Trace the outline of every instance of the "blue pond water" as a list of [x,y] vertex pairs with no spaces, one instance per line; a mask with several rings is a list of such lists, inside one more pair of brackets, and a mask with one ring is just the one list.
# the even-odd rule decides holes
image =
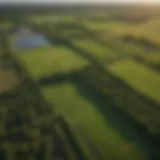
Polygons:
[[22,49],[27,49],[39,47],[43,46],[50,45],[49,41],[44,37],[46,36],[38,35],[31,35],[33,36],[28,36],[18,37],[15,41],[16,47]]

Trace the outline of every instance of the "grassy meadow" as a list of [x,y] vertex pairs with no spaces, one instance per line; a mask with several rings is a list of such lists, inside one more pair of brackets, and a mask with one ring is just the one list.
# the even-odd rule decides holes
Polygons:
[[[34,49],[33,51],[26,51],[22,53],[19,53],[18,55],[28,70],[31,74],[34,79],[39,79],[47,76],[51,76],[58,73],[66,73],[71,71],[78,70],[82,67],[83,67],[89,64],[87,60],[81,57],[78,57],[72,50],[67,48],[65,46],[63,47],[46,47]],[[62,57],[63,55],[63,59]]]
[[114,64],[109,66],[108,69],[109,71],[118,77],[124,80],[124,82],[128,84],[132,87],[137,91],[145,95],[159,103],[160,101],[160,85],[159,87],[160,81],[160,75],[157,73],[151,70],[142,64],[141,63],[128,59],[130,60],[123,60],[118,62]]
[[44,87],[42,90],[47,100],[54,105],[54,109],[57,113],[61,114],[66,118],[70,125],[75,131],[75,135],[77,135],[81,141],[85,143],[83,147],[86,148],[88,144],[87,145],[87,140],[96,147],[96,148],[101,155],[103,159],[109,158],[112,159],[131,160],[139,160],[147,158],[147,153],[137,144],[127,140],[123,135],[115,129],[110,127],[110,124],[106,122],[103,117],[99,112],[94,105],[96,105],[79,94],[78,90],[76,88],[75,84],[67,83],[63,83],[65,84],[48,87]]

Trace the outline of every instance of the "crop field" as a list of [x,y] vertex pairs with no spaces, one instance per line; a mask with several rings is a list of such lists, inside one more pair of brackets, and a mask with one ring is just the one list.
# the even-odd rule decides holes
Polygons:
[[152,53],[154,54],[149,54],[144,56],[143,58],[148,61],[152,63],[153,64],[159,65],[160,63],[160,54],[158,53]]
[[127,83],[137,90],[137,91],[142,93],[150,98],[154,99],[155,101],[160,102],[160,90],[159,86],[160,82],[160,76],[158,73],[154,72],[142,64],[138,62],[136,62],[132,60],[123,60],[121,61],[116,63],[108,67],[109,71],[122,79]]
[[112,22],[108,22],[110,23],[104,22],[83,22],[84,25],[89,28],[93,30],[102,31],[106,32],[105,31],[113,32],[115,35],[120,36],[125,34],[134,33],[132,32],[136,31],[136,26],[129,24],[124,23],[122,22],[114,21]]
[[[98,110],[96,110],[95,104],[79,94],[77,87],[73,84],[63,83],[65,84],[55,86],[47,87],[45,87],[42,89],[47,100],[51,103],[55,105],[55,108],[54,108],[57,113],[61,114],[67,119],[69,123],[77,133],[84,142],[86,140],[82,138],[87,138],[88,142],[95,146],[98,151],[102,155],[103,159],[105,159],[109,157],[111,159],[117,159],[117,158],[126,160],[129,159],[133,160],[144,159],[147,155],[144,151],[138,144],[130,142],[122,136],[120,132],[119,132],[114,128],[110,128],[110,124],[107,122],[105,123],[103,116],[100,114]],[[85,137],[83,137],[83,133]],[[105,105],[107,104],[102,104]]]
[[138,27],[137,32],[133,33],[136,35],[134,36],[140,37],[144,37],[150,40],[155,43],[159,43],[158,44],[160,43],[159,38],[159,34],[158,29],[160,25],[159,20],[156,18],[152,20],[145,24],[141,26],[139,26],[139,29]]
[[0,24],[0,28],[3,29],[10,29],[15,25],[11,22],[4,22]]
[[[159,19],[160,13],[157,9],[149,8],[134,8],[127,7],[98,9],[92,8],[64,8],[41,11],[21,11],[6,15],[6,19],[0,15],[0,45],[2,49],[0,51],[0,81],[9,85],[0,87],[0,114],[2,121],[0,117],[0,142],[5,141],[4,146],[0,147],[0,159],[3,159],[3,148],[9,159],[24,159],[24,155],[30,155],[25,159],[42,160],[42,159],[85,160],[160,160],[159,150],[160,120],[158,115],[160,115],[160,56]],[[19,145],[25,153],[21,156],[21,151],[17,153],[19,141],[17,137],[20,137],[24,143]],[[39,35],[43,38],[41,40],[33,38]],[[29,137],[21,136],[21,130]],[[5,76],[6,72],[15,74]],[[10,126],[12,121],[13,123],[13,131]],[[18,48],[17,42],[23,48]],[[6,134],[11,132],[11,138]],[[14,151],[10,151],[15,147]]]
[[61,35],[67,37],[68,38],[78,36],[76,37],[80,36],[78,37],[85,36],[85,33],[84,32],[80,30],[76,30],[75,28],[75,30],[71,29],[69,30],[65,30],[60,33]]
[[[35,79],[39,79],[43,77],[50,76],[51,76],[58,73],[62,73],[78,70],[82,67],[84,67],[89,64],[87,60],[77,56],[72,50],[65,47],[45,47],[41,48],[33,49],[33,51],[28,51],[21,53],[18,54],[18,55],[28,70],[34,78]],[[63,55],[63,59],[61,58]]]
[[109,48],[107,48],[107,47],[97,43],[95,41],[89,40],[73,40],[72,43],[76,45],[75,46],[79,47],[80,48],[88,53],[92,56],[96,58],[97,60],[102,61],[106,59],[111,59],[116,58],[118,54],[114,52],[114,51]]
[[[84,25],[92,30],[106,32],[106,31],[110,32],[119,37],[125,35],[132,35],[136,37],[141,38],[141,37],[145,38],[154,43],[160,44],[159,37],[158,29],[160,25],[158,18],[156,18],[154,19],[149,21],[143,24],[144,23],[140,24],[127,23],[120,21],[102,22],[104,21],[98,22],[94,22],[86,21],[82,21]],[[107,32],[106,35],[107,37]]]

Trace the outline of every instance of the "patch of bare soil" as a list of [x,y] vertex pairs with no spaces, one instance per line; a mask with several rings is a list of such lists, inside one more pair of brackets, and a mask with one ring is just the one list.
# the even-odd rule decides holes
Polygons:
[[0,70],[0,94],[1,94],[12,91],[14,89],[20,84],[21,80],[19,76],[13,71],[10,71]]

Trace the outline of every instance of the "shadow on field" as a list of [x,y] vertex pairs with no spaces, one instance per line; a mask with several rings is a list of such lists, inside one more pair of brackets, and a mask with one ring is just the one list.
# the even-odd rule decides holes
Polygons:
[[73,81],[74,77],[76,73],[77,72],[68,72],[70,73],[66,72],[68,73],[60,73],[46,77],[41,78],[38,82],[40,85],[47,86],[52,85],[50,86],[61,84],[67,82]]
[[152,137],[148,134],[144,128],[134,121],[133,120],[133,119],[126,115],[122,110],[118,108],[113,104],[111,102],[109,99],[108,97],[108,99],[100,93],[93,87],[88,84],[87,83],[80,80],[77,80],[75,85],[80,95],[82,96],[89,101],[90,101],[95,104],[95,107],[103,114],[106,121],[107,125],[109,124],[109,127],[114,129],[118,131],[123,136],[134,143],[136,142],[140,145],[145,148],[146,151],[149,151],[150,155],[149,159],[157,159],[155,158],[159,159],[160,157],[158,157],[158,152],[156,148],[152,145]]
[[112,103],[110,99],[106,99],[106,96],[105,96],[99,92],[92,86],[86,82],[77,78],[76,79],[75,72],[71,72],[73,73],[59,74],[49,77],[44,78],[39,81],[40,85],[47,86],[60,84],[66,82],[73,82],[79,94],[88,101],[91,101],[97,109],[98,110],[102,113],[105,119],[107,124],[110,128],[114,129],[127,139],[133,142],[133,143],[137,142],[140,145],[145,148],[146,151],[151,151],[149,152],[150,156],[150,159],[152,160],[154,155],[154,160],[159,159],[157,150],[154,146],[152,140],[153,138],[147,133],[145,129],[126,114],[119,108],[113,104]]

